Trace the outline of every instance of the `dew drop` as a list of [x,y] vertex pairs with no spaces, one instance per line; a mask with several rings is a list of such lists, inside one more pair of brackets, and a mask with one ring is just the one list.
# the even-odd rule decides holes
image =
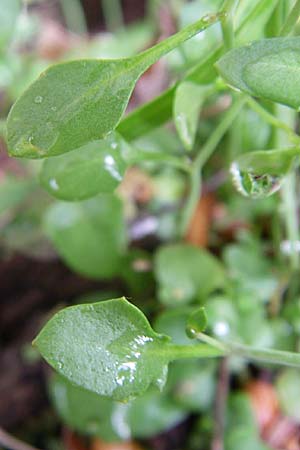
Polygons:
[[54,113],[57,109],[57,107],[56,106],[52,106],[51,109]]
[[245,170],[241,170],[238,163],[233,162],[230,169],[230,172],[232,176],[232,180],[236,190],[244,196],[256,199],[268,197],[278,191],[281,187],[284,180],[284,176],[272,174],[268,173],[258,174],[254,172]]
[[188,124],[186,116],[183,114],[178,114],[176,118],[177,126],[180,131],[180,133],[184,142],[189,146],[193,145],[192,144],[192,140],[191,135]]
[[211,22],[211,20],[212,20],[214,16],[209,14],[206,15],[201,18],[202,22],[206,24],[207,23]]
[[41,104],[43,100],[43,97],[41,96],[36,96],[34,100],[35,103],[37,104]]
[[49,184],[51,188],[55,191],[57,191],[59,188],[58,184],[56,180],[57,179],[52,178],[51,180],[50,178]]

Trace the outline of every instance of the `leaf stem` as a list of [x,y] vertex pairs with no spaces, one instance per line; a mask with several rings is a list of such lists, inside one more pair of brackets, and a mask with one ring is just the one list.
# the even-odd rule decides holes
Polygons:
[[164,348],[163,352],[168,358],[170,362],[177,359],[194,358],[203,358],[225,356],[226,352],[220,348],[216,348],[216,346],[211,346],[206,344],[188,345],[179,345],[171,344],[167,346],[169,347]]
[[271,349],[260,349],[249,346],[231,343],[229,345],[233,354],[244,357],[251,360],[256,361],[262,361],[267,363],[283,365],[295,367],[300,367],[300,354],[294,352],[290,352]]
[[136,59],[138,63],[142,65],[145,70],[153,64],[159,59],[166,54],[187,40],[191,38],[197,34],[203,31],[223,18],[224,13],[220,12],[215,14],[208,14],[203,17],[199,20],[188,26],[152,47],[137,55]]
[[[296,250],[296,243],[299,238],[298,206],[298,203],[296,193],[296,172],[294,171],[287,176],[281,190],[282,198],[282,204],[283,214],[287,236],[291,246],[290,261],[291,270],[296,270],[299,266],[299,256]],[[276,114],[281,122],[285,121],[289,124],[294,124],[295,118],[295,112],[281,105],[276,105]],[[277,128],[275,136],[275,140],[279,147],[286,145],[286,136]]]
[[225,113],[221,121],[202,148],[193,162],[192,169],[190,175],[190,192],[183,210],[179,231],[181,235],[184,235],[190,222],[193,213],[196,207],[198,199],[199,199],[201,183],[201,170],[203,166],[210,157],[223,137],[226,132],[229,128],[239,112],[245,104],[246,100],[245,96],[240,96],[233,104],[229,110]]
[[222,342],[214,338],[203,333],[195,333],[195,338],[205,343],[204,344],[190,345],[170,345],[163,351],[166,351],[170,360],[186,358],[199,358],[225,356],[240,356],[253,361],[262,361],[266,363],[290,366],[295,367],[300,367],[300,355],[299,353],[263,348],[258,348],[228,341]]
[[282,27],[280,31],[279,36],[286,36],[290,34],[293,30],[297,23],[299,19],[300,13],[300,0],[296,0],[296,1],[285,22]]
[[73,31],[74,33],[83,34],[87,34],[87,27],[84,13],[81,5],[80,0],[73,0],[71,3],[70,0],[60,0],[61,8],[62,9],[66,24],[69,30]]
[[114,32],[122,28],[124,24],[123,21],[123,17],[122,8],[120,2],[120,0],[102,0],[101,3],[107,29],[111,32]]
[[224,15],[221,21],[221,25],[223,37],[224,47],[225,50],[228,50],[234,47],[234,41],[233,18],[233,11],[237,2],[237,0],[225,0],[224,4],[221,11],[225,14]]

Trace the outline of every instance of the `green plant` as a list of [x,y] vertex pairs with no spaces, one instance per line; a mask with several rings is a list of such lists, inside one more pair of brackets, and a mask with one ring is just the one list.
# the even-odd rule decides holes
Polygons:
[[[139,300],[148,281],[132,273],[128,261],[138,259],[129,251],[122,203],[115,192],[128,168],[138,165],[153,171],[160,165],[171,169],[174,178],[182,176],[189,189],[180,206],[167,217],[173,225],[173,239],[180,242],[161,246],[156,252],[152,261],[158,302],[166,309],[158,318],[153,330],[143,313],[124,298],[100,301],[95,293],[92,301],[61,310],[47,323],[33,342],[46,361],[63,377],[55,377],[51,390],[55,393],[55,385],[65,390],[69,404],[76,403],[81,396],[90,396],[96,410],[101,402],[113,412],[117,404],[107,399],[132,402],[122,410],[135,436],[142,437],[152,433],[135,423],[133,410],[141,408],[137,396],[143,393],[146,404],[156,405],[167,426],[179,420],[187,410],[198,411],[192,397],[168,396],[175,386],[185,383],[179,360],[186,358],[199,359],[208,373],[197,379],[198,360],[191,369],[197,399],[197,383],[205,385],[215,370],[214,362],[206,358],[225,357],[243,367],[246,361],[300,367],[300,356],[294,341],[299,342],[299,326],[291,322],[299,288],[292,278],[299,270],[297,196],[297,173],[300,150],[300,138],[294,130],[300,105],[300,36],[287,37],[297,31],[300,2],[266,0],[250,1],[226,0],[223,4],[212,2],[216,10],[139,55],[122,59],[106,60],[86,59],[60,63],[44,71],[14,104],[8,116],[6,136],[9,154],[15,157],[44,159],[39,176],[40,183],[57,201],[50,205],[42,220],[45,232],[64,261],[80,274],[97,279],[123,278],[137,296],[138,306],[156,316],[158,307],[151,308]],[[289,245],[289,265],[276,246],[276,236],[272,236],[276,263],[275,271],[253,232],[241,235],[238,243],[226,245],[222,261],[206,251],[183,242],[200,197],[202,180],[219,165],[211,159],[215,151],[222,148],[220,168],[230,168],[233,184],[246,199],[229,202],[234,214],[244,217],[250,214],[253,221],[260,213],[257,201],[277,203],[262,203],[262,210],[277,211],[279,202],[284,210],[284,233]],[[180,48],[188,62],[176,83],[158,97],[122,117],[137,80],[153,63],[176,48]],[[192,42],[182,43],[212,26],[220,26],[222,32],[218,46],[213,45],[196,61],[188,57]],[[71,407],[64,405],[60,413],[73,427],[114,439],[116,433],[105,421],[102,430],[93,429],[88,412],[78,419],[72,416]],[[230,105],[202,129],[199,116],[204,106],[225,96],[230,97]],[[155,134],[154,130],[173,118],[180,142],[175,151],[165,135]],[[12,188],[11,203],[18,202],[31,185]],[[229,439],[229,449],[240,448],[243,437],[237,434]],[[171,380],[161,396],[154,392],[152,385],[164,388],[170,363]],[[287,291],[287,301],[277,304],[282,281]],[[256,130],[249,127],[249,116],[256,120]],[[284,326],[289,323],[293,331],[285,335]],[[200,409],[212,404],[210,397],[201,405]],[[239,398],[239,410],[248,408]],[[281,198],[270,197],[277,191],[282,193]],[[254,448],[260,438],[253,434]],[[151,146],[147,148],[146,139],[150,135]],[[253,421],[249,418],[249,430],[253,428]]]

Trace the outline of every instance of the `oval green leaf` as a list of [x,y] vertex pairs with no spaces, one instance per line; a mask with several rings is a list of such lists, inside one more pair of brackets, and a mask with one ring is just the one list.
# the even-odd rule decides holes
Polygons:
[[40,175],[40,181],[42,185],[51,195],[62,200],[71,201],[81,200],[89,198],[101,193],[112,193],[122,180],[124,174],[127,166],[123,156],[127,149],[127,145],[123,139],[116,133],[112,133],[109,137],[103,140],[91,142],[84,146],[67,154],[62,155],[46,159],[43,165]]
[[203,104],[208,93],[208,86],[202,86],[189,81],[184,81],[177,86],[173,109],[173,115],[177,132],[186,150],[191,150],[193,147],[195,139],[200,112]]
[[52,206],[48,210],[45,217],[45,231],[59,254],[66,263],[74,270],[83,275],[93,278],[109,278],[114,276],[120,271],[126,246],[126,236],[122,205],[121,201],[115,195],[103,195],[90,200],[77,203],[73,203],[57,202]]
[[175,244],[161,247],[155,258],[155,272],[159,287],[158,295],[160,300],[165,304],[171,306],[177,306],[206,298],[207,295],[224,284],[225,277],[223,267],[215,257],[204,250],[200,249],[184,244]]
[[145,70],[164,55],[185,41],[219,20],[219,14],[208,15],[165,40],[135,57],[111,60],[76,60],[53,65],[43,72],[37,80],[24,92],[11,109],[7,124],[7,135],[9,151],[12,156],[20,157],[39,158],[61,154],[78,148],[91,141],[105,138],[118,124],[125,110],[136,82]]
[[249,94],[287,105],[298,110],[300,106],[300,37],[293,37],[291,38],[274,38],[261,40],[233,50],[224,55],[217,63],[217,67],[222,77],[233,87]]
[[197,333],[201,333],[206,330],[207,325],[207,321],[208,323],[206,312],[204,307],[200,307],[195,311],[193,311],[190,315],[187,320],[186,327],[186,332],[188,336],[192,339],[193,339],[197,337]]
[[121,401],[127,400],[146,391],[151,384],[163,387],[166,379],[169,355],[164,353],[164,348],[170,340],[167,336],[157,334],[153,331],[144,315],[124,298],[120,298],[97,303],[74,306],[61,310],[46,324],[35,340],[34,344],[48,363],[57,371],[69,380],[77,385],[99,394]]
[[[77,386],[71,383],[65,378],[55,373],[50,380],[49,387],[51,400],[57,412],[65,424],[78,431],[86,435],[98,436],[107,441],[116,441],[120,439],[127,439],[129,436],[128,426],[124,422],[122,428],[122,421],[125,422],[125,416],[127,406],[113,401],[106,397],[101,396],[95,393]],[[114,416],[119,418],[119,420],[111,420]]]

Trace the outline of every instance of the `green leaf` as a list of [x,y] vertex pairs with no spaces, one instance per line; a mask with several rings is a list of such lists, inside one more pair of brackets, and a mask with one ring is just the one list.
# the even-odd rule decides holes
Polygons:
[[84,146],[67,154],[62,155],[47,159],[44,163],[40,175],[40,181],[43,187],[53,196],[65,201],[81,200],[89,198],[101,193],[112,193],[122,180],[127,165],[123,157],[127,150],[127,145],[123,139],[116,133],[112,133],[109,137],[103,140],[91,142]]
[[[173,103],[177,86],[176,84],[166,90],[159,96],[128,114],[121,122],[118,127],[118,131],[129,141],[133,140],[147,133],[153,129],[162,125],[172,118],[173,108]],[[263,14],[262,25],[265,24],[276,6],[278,0],[256,0],[256,2],[251,2],[251,11],[237,23],[237,41],[241,35],[243,41],[250,33],[253,39],[253,24],[260,20]],[[200,59],[198,63],[190,69],[183,80],[201,84],[207,84],[211,83],[216,79],[217,75],[214,64],[222,55],[223,45],[217,47],[213,47],[212,51],[205,54],[205,57]]]
[[117,274],[121,268],[122,260],[126,245],[126,234],[121,201],[116,197],[112,195],[105,195],[78,203],[73,203],[57,202],[52,206],[48,210],[45,217],[45,230],[47,235],[50,239],[61,257],[72,269],[86,276],[93,278],[109,278]]
[[[128,438],[127,427],[124,416],[128,406],[113,401],[106,397],[101,396],[95,393],[77,386],[71,383],[65,378],[56,373],[55,375],[51,377],[49,387],[51,399],[61,419],[70,427],[84,434],[98,436],[107,441],[115,441]],[[112,421],[113,416],[117,416],[119,420]],[[123,430],[119,423],[123,423]]]
[[173,114],[176,128],[179,136],[186,150],[191,150],[193,147],[195,139],[200,112],[203,104],[208,93],[208,87],[199,85],[188,81],[184,81],[177,86],[173,109]]
[[186,331],[187,335],[191,338],[195,338],[197,333],[205,331],[205,330],[207,326],[207,317],[206,312],[204,307],[202,307],[192,312],[188,318],[186,325]]
[[300,407],[299,405],[300,387],[299,370],[293,369],[286,369],[281,373],[276,381],[276,388],[278,395],[280,405],[284,413],[298,422],[300,419]]
[[128,409],[127,418],[130,429],[133,436],[139,438],[148,438],[171,428],[175,426],[185,418],[187,414],[185,409],[180,405],[176,404],[174,400],[170,396],[153,389],[150,389],[143,395],[131,402]]
[[296,109],[300,108],[300,65],[299,61],[300,51],[300,37],[293,37],[291,38],[275,38],[258,41],[239,48],[233,49],[220,59],[217,64],[217,68],[224,79],[233,87],[254,96],[263,98],[287,105]]
[[160,314],[156,319],[154,323],[154,329],[160,333],[165,334],[171,337],[173,342],[177,344],[184,345],[192,345],[195,343],[186,336],[185,329],[186,322],[193,309],[191,306],[182,306],[177,308],[167,309]]
[[160,300],[165,304],[171,306],[176,306],[191,302],[194,300],[205,299],[208,294],[224,284],[224,272],[222,266],[216,258],[204,250],[199,249],[185,244],[177,244],[163,247],[160,248],[155,257],[155,272],[159,287],[158,295]]
[[216,373],[217,365],[216,361],[190,360],[186,361],[176,361],[170,365],[169,372],[169,384],[173,385],[170,394],[177,404],[184,408],[189,412],[197,413],[205,411],[212,406],[215,397],[216,377]]
[[114,401],[110,398],[104,397],[70,383],[67,379],[57,374],[50,379],[50,393],[52,401],[59,415],[64,422],[74,429],[84,434],[92,435],[101,437],[104,441],[114,441],[128,439],[130,436],[143,438],[150,437],[176,425],[180,421],[185,418],[186,414],[185,409],[177,405],[166,392],[162,393],[154,389],[150,389],[143,395],[125,404]]
[[118,124],[125,110],[136,82],[145,70],[160,58],[180,44],[219,20],[219,15],[207,15],[202,19],[135,57],[111,60],[77,60],[53,65],[44,72],[40,76],[24,93],[13,106],[8,117],[7,128],[7,135],[10,154],[19,157],[38,158],[57,155],[78,148],[91,141],[105,138]]
[[122,298],[98,303],[74,306],[62,310],[55,315],[45,326],[34,341],[41,354],[52,367],[76,385],[83,387],[104,396],[108,396],[116,400],[124,401],[146,391],[151,384],[161,387],[165,384],[167,372],[167,366],[170,356],[168,352],[164,353],[164,348],[168,346],[169,338],[154,332],[143,314],[126,300]]

